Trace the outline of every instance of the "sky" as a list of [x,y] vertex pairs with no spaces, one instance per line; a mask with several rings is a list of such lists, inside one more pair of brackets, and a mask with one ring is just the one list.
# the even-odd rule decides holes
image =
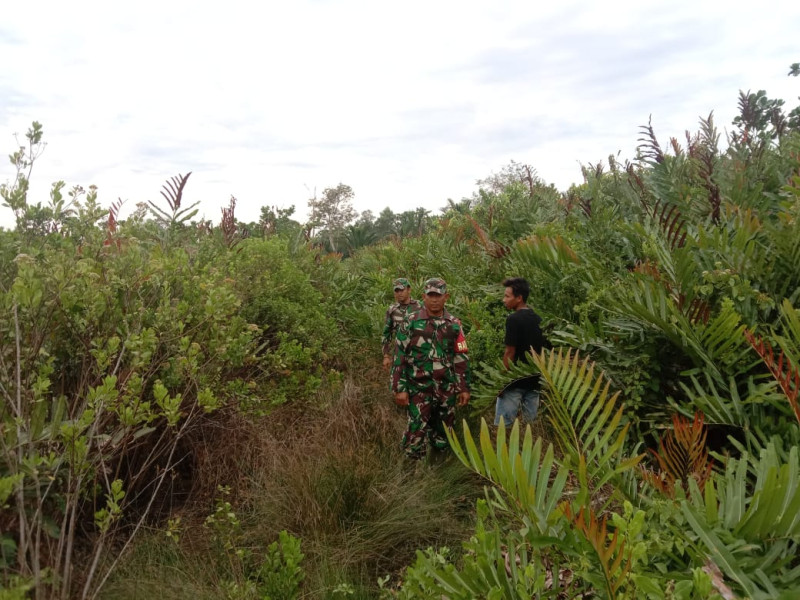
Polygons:
[[[5,5],[0,26],[0,155],[11,154],[34,119],[42,124],[47,147],[33,168],[29,202],[47,204],[51,182],[97,187],[101,206],[123,199],[122,217],[147,199],[164,206],[159,190],[170,177],[192,171],[184,192],[184,205],[199,201],[200,216],[218,222],[232,195],[237,198],[236,217],[243,221],[257,220],[262,206],[297,207],[296,219],[305,220],[308,198],[342,182],[354,188],[356,211],[429,209],[435,214],[451,199],[467,198],[477,189],[475,183],[514,161],[532,166],[541,179],[563,190],[582,181],[580,165],[635,157],[639,128],[651,120],[662,147],[712,112],[723,138],[737,112],[738,91],[766,90],[769,97],[784,99],[789,110],[800,104],[800,77],[787,77],[790,64],[800,61],[800,2],[784,0],[738,3],[704,0],[510,2],[429,0],[394,3],[356,0],[228,1],[213,3],[141,0],[135,3],[39,0]],[[0,166],[0,183],[13,181],[14,169],[4,158]],[[0,206],[0,226],[13,227],[12,211]]]

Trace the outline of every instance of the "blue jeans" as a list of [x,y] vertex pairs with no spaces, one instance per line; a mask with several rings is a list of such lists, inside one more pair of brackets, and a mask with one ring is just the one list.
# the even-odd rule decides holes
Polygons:
[[539,402],[539,390],[527,390],[519,388],[506,389],[497,399],[496,404],[495,420],[494,425],[499,426],[501,417],[504,420],[506,427],[510,428],[516,418],[521,406],[523,420],[529,422],[533,422],[537,415]]

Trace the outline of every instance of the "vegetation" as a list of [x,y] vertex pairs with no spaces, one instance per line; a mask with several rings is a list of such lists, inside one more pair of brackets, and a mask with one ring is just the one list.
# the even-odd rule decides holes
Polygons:
[[[233,197],[219,224],[192,221],[195,206],[183,204],[189,173],[166,182],[162,203],[140,204],[129,219],[119,220],[119,204],[101,209],[97,191],[54,185],[46,205],[28,199],[28,181],[41,148],[43,128],[35,123],[11,160],[18,173],[0,192],[17,219],[15,230],[0,232],[0,396],[0,571],[5,597],[129,597],[148,596],[258,598],[794,598],[800,591],[800,403],[800,125],[795,111],[761,93],[744,93],[724,150],[712,114],[701,120],[698,132],[662,146],[651,123],[643,127],[636,160],[584,166],[584,183],[562,193],[516,162],[479,182],[474,197],[448,203],[437,217],[424,210],[354,215],[351,188],[342,183],[310,201],[312,220],[298,224],[291,210],[263,207],[259,223],[240,223]],[[443,465],[409,470],[396,446],[404,421],[391,405],[376,358],[382,317],[396,276],[407,276],[417,289],[428,276],[444,276],[451,288],[450,310],[463,320],[478,381],[472,406],[451,438],[455,457]],[[499,388],[526,370],[500,364],[504,312],[499,281],[513,273],[532,282],[531,302],[545,318],[553,348],[534,358],[544,384],[540,422],[534,428],[490,429],[483,420]]]

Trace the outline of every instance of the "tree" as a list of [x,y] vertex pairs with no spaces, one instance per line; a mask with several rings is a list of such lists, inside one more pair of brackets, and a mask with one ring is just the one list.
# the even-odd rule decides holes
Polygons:
[[388,206],[379,214],[374,223],[376,233],[379,239],[383,239],[388,237],[397,233],[397,217]]
[[347,225],[351,223],[356,217],[356,212],[351,204],[355,194],[349,185],[341,183],[334,188],[326,188],[319,199],[315,197],[308,201],[310,212],[309,227],[313,229],[319,228],[319,233],[327,238],[332,250],[336,252],[336,237],[342,233]]
[[430,221],[430,211],[423,208],[418,208],[415,210],[404,211],[396,216],[398,227],[398,232],[402,237],[421,236],[427,231]]
[[364,225],[371,227],[375,224],[375,218],[371,210],[366,210],[362,211],[358,219],[355,224],[359,226]]
[[293,205],[287,208],[279,208],[276,206],[265,206],[261,207],[261,212],[258,224],[263,233],[266,237],[274,235],[295,234],[299,231],[300,227],[299,223],[291,218],[295,211],[295,206]]

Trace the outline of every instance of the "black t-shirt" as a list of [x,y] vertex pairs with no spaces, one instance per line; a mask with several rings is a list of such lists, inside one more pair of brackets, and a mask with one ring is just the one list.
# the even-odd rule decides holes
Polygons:
[[[515,348],[513,362],[531,362],[528,354],[532,346],[537,353],[541,352],[544,342],[544,337],[540,327],[541,317],[528,307],[514,311],[507,316],[504,344]],[[538,389],[539,375],[517,381],[507,387],[522,387],[528,389]]]

